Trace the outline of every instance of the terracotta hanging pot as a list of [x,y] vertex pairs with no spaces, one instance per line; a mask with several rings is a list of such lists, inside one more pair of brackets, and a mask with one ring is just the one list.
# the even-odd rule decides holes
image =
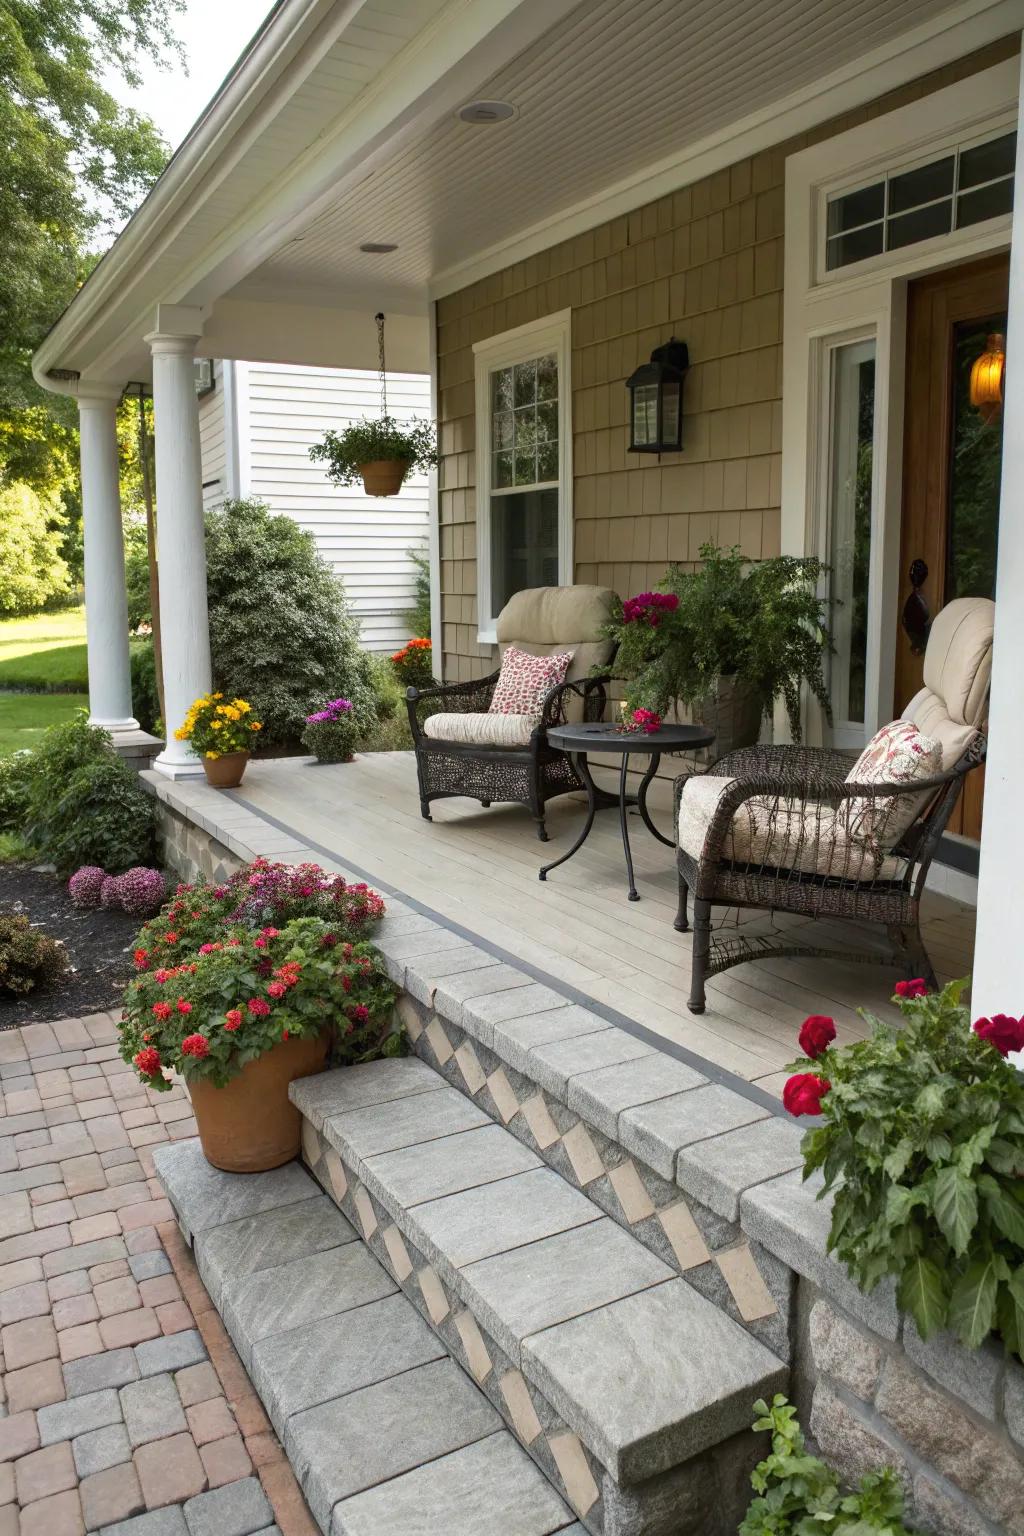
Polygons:
[[397,494],[400,490],[409,468],[408,461],[400,459],[394,460],[375,460],[359,466],[366,494],[377,497],[385,497]]
[[250,754],[247,750],[231,752],[213,760],[205,756],[202,760],[207,782],[213,787],[225,789],[237,787],[241,783]]
[[289,1082],[324,1069],[327,1060],[328,1035],[283,1041],[245,1065],[225,1087],[217,1087],[202,1078],[188,1083],[202,1149],[209,1163],[224,1171],[239,1173],[262,1172],[282,1165],[298,1156],[301,1130],[301,1114],[288,1098]]

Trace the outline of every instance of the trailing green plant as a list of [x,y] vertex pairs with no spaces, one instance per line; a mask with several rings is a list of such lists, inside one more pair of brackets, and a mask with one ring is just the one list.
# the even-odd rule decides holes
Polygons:
[[314,539],[288,516],[274,515],[261,501],[229,501],[206,517],[207,580],[214,687],[230,697],[245,697],[264,726],[260,747],[295,746],[300,740],[307,716],[325,699],[343,695],[351,700],[360,718],[374,719],[375,698],[370,657],[360,648],[358,623],[349,610],[341,583],[318,553]]
[[838,1532],[850,1536],[910,1536],[902,1521],[904,1500],[899,1480],[891,1467],[862,1477],[856,1490],[844,1492],[836,1471],[823,1460],[809,1453],[793,1406],[782,1393],[774,1395],[771,1405],[760,1399],[754,1405],[754,1431],[772,1433],[772,1451],[750,1475],[755,1494],[739,1530],[739,1536],[825,1536]]
[[432,613],[430,571],[429,557],[422,549],[411,548],[406,552],[415,569],[414,587],[415,604],[408,614],[408,621],[413,637],[432,639]]
[[308,450],[311,460],[325,465],[327,477],[335,485],[350,485],[360,482],[363,465],[380,461],[397,461],[405,466],[406,471],[424,471],[437,465],[436,435],[433,423],[413,418],[403,422],[389,414],[372,418],[365,418],[339,431],[329,429],[321,440]]
[[965,982],[953,982],[934,995],[920,978],[896,987],[904,1025],[898,1030],[865,1014],[873,1033],[865,1040],[836,1049],[834,1021],[817,1015],[806,1021],[799,1037],[805,1056],[784,1089],[784,1103],[793,1113],[820,1115],[823,1122],[804,1134],[804,1178],[820,1169],[834,1200],[828,1245],[863,1290],[871,1291],[885,1275],[895,1277],[899,1305],[911,1316],[923,1338],[946,1327],[971,1349],[997,1329],[1007,1352],[1024,1357],[1024,1079],[1005,1057],[1024,1048],[1024,1020],[998,1015],[973,1022],[962,998]]
[[631,708],[644,707],[664,716],[675,703],[693,710],[715,694],[720,677],[731,677],[752,689],[768,716],[777,698],[783,698],[794,740],[801,737],[801,688],[806,684],[831,720],[831,709],[822,663],[833,647],[826,621],[827,602],[817,592],[825,567],[817,559],[780,556],[756,563],[747,562],[736,546],[726,550],[707,542],[700,547],[701,565],[693,572],[671,564],[658,592],[640,594],[622,604],[605,633],[619,644],[614,671],[627,682],[626,697]]
[[26,916],[18,914],[0,913],[0,996],[22,997],[37,988],[52,984],[69,971],[69,961],[63,945],[34,928]]
[[151,863],[155,849],[153,800],[142,788],[135,771],[115,754],[109,733],[89,724],[84,710],[70,720],[51,727],[30,757],[23,833],[63,878],[82,865],[97,865],[112,873],[120,873],[134,865]]

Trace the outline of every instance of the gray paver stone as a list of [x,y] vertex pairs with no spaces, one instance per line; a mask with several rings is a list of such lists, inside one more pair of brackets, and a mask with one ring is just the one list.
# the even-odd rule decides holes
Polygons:
[[161,1250],[153,1250],[143,1253],[129,1256],[128,1262],[132,1275],[136,1281],[157,1277],[172,1272],[172,1267],[166,1254]]
[[367,1158],[361,1170],[367,1187],[379,1197],[385,1191],[404,1208],[499,1180],[543,1166],[540,1159],[521,1142],[498,1125],[489,1124],[452,1136]]
[[233,1222],[201,1235],[196,1239],[196,1257],[202,1276],[215,1301],[219,1301],[224,1286],[232,1287],[245,1276],[355,1241],[357,1234],[327,1195],[317,1194],[314,1198]]
[[135,1347],[139,1373],[143,1378],[163,1372],[174,1372],[207,1359],[207,1352],[201,1336],[197,1330],[191,1329],[164,1337],[147,1341]]
[[1018,1445],[1024,1447],[1024,1368],[1013,1360],[1008,1360],[1004,1397],[1004,1414],[1009,1432]]
[[124,1424],[116,1423],[78,1435],[71,1444],[77,1473],[81,1479],[131,1459],[131,1447]]
[[190,1536],[181,1506],[174,1505],[152,1511],[112,1525],[104,1526],[96,1536]]
[[153,1156],[157,1174],[175,1210],[186,1227],[194,1235],[243,1217],[274,1209],[316,1195],[318,1187],[296,1161],[265,1173],[240,1175],[219,1171],[206,1161],[197,1137],[189,1140],[156,1147]]
[[189,1429],[174,1381],[169,1374],[163,1373],[130,1384],[121,1390],[120,1397],[122,1412],[132,1446],[134,1447]]
[[90,1430],[121,1422],[121,1411],[116,1390],[105,1389],[40,1408],[36,1413],[41,1446],[45,1446],[71,1439]]
[[[515,990],[525,990],[530,983],[530,978],[519,970],[503,963],[497,963],[492,966],[455,977],[448,977],[437,988],[435,995],[436,1012],[455,1024],[463,1024],[463,1007],[478,997],[496,995]],[[429,963],[418,966],[415,960],[409,960],[409,970],[421,973],[429,972]]]
[[352,1110],[330,1118],[325,1124],[323,1135],[340,1151],[357,1160],[457,1133],[490,1123],[490,1116],[457,1090],[445,1084],[435,1092],[412,1096],[385,1104]]
[[489,992],[463,1001],[460,1015],[448,1013],[442,989],[436,994],[434,1006],[438,1014],[456,1024],[461,1024],[472,1037],[487,1045],[492,1044],[494,1027],[512,1020],[533,1018],[551,1010],[567,1007],[567,1001],[564,995],[541,983],[531,982],[527,985],[505,990]]
[[829,1375],[864,1401],[871,1401],[878,1383],[882,1361],[882,1351],[877,1341],[869,1334],[859,1329],[831,1307],[827,1301],[819,1299],[812,1308],[809,1320],[809,1338],[813,1360],[818,1372]]
[[618,1138],[623,1146],[668,1180],[676,1177],[677,1154],[682,1147],[767,1118],[769,1111],[738,1093],[721,1085],[711,1084],[626,1110],[619,1118]]
[[394,1293],[396,1284],[363,1243],[351,1243],[243,1278],[238,1286],[224,1289],[221,1312],[244,1362],[249,1365],[253,1346],[259,1339],[337,1314]]
[[575,1039],[582,1044],[583,1039],[599,1034],[607,1034],[612,1028],[604,1018],[579,1004],[564,1003],[560,1006],[492,1023],[489,1045],[506,1063],[527,1074],[537,1051],[546,1046]]
[[803,1160],[801,1150],[803,1128],[787,1119],[771,1117],[683,1148],[678,1156],[677,1179],[682,1187],[727,1220],[738,1219],[740,1197],[746,1189],[801,1167]]
[[68,1398],[72,1398],[106,1388],[118,1388],[139,1378],[139,1369],[133,1348],[127,1347],[104,1352],[65,1364],[63,1371]]
[[273,1522],[273,1512],[257,1478],[250,1477],[199,1495],[187,1501],[183,1508],[190,1536],[253,1536]]
[[[564,1102],[567,1095],[569,1081],[575,1076],[655,1054],[654,1048],[623,1030],[607,1026],[599,1031],[570,1038],[557,1038],[546,1044],[541,1044],[509,1056],[510,1064]],[[496,1030],[496,1049],[502,1053]]]
[[444,1083],[431,1068],[416,1056],[367,1063],[301,1078],[291,1084],[289,1096],[317,1131],[321,1130],[326,1119],[346,1111],[439,1089]]
[[636,1105],[667,1097],[705,1084],[707,1080],[703,1075],[659,1051],[647,1055],[572,1077],[568,1084],[567,1103],[586,1121],[614,1140],[618,1138],[618,1120],[621,1112]]

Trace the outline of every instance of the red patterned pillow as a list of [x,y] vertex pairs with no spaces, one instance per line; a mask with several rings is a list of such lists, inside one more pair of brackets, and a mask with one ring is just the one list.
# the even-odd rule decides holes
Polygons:
[[[847,777],[847,784],[900,784],[935,778],[941,771],[941,746],[938,741],[925,735],[911,721],[897,720],[880,729],[867,745]],[[844,803],[851,833],[855,836],[872,839],[885,848],[892,848],[908,829],[930,797],[926,791],[923,796],[900,796],[852,799]]]
[[551,689],[564,681],[574,652],[535,656],[520,650],[510,643],[502,658],[500,673],[489,708],[490,713],[540,716],[545,696]]

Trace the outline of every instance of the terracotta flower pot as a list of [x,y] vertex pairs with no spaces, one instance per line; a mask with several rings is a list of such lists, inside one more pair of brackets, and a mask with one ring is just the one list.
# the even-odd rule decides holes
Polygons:
[[235,788],[241,783],[250,754],[246,749],[225,754],[215,759],[204,757],[202,761],[207,781],[212,787],[223,788]]
[[385,497],[397,494],[400,490],[408,471],[408,463],[404,460],[377,460],[359,466],[359,471],[362,476],[365,493],[372,496]]
[[327,1035],[283,1041],[249,1063],[222,1089],[201,1078],[188,1083],[203,1151],[210,1164],[224,1171],[244,1173],[265,1171],[282,1165],[298,1156],[302,1116],[287,1096],[290,1081],[324,1069],[328,1047]]

